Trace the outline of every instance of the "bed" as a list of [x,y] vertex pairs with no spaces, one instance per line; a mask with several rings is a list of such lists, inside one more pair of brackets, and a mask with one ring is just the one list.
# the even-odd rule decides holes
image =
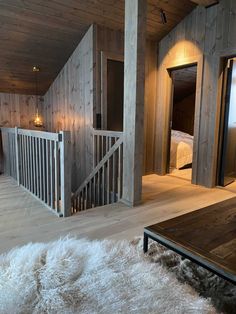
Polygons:
[[182,132],[183,131],[172,130],[171,133],[171,140],[170,161],[170,167],[178,169],[182,168],[187,165],[192,163],[193,151],[193,138],[194,137],[189,134]]

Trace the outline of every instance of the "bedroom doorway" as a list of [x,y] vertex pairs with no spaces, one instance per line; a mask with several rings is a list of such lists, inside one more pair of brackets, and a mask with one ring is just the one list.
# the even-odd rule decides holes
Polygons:
[[169,145],[168,155],[167,168],[169,174],[178,177],[189,180],[191,181],[192,177],[193,146],[194,136],[194,128],[195,108],[196,94],[197,72],[197,64],[183,67],[171,71],[172,89],[172,103],[170,115]]

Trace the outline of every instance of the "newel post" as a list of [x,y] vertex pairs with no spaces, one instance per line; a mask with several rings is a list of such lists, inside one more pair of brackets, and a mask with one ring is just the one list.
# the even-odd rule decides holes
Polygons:
[[20,171],[19,156],[19,148],[18,133],[18,127],[15,127],[15,147],[16,157],[15,155],[16,159],[16,176],[17,184],[20,185]]
[[61,192],[61,209],[63,216],[63,217],[67,217],[71,215],[71,139],[70,132],[68,131],[61,131],[60,134],[60,164]]
[[146,15],[147,0],[125,0],[125,59],[124,66],[125,70],[124,77],[124,146],[123,169],[123,194],[122,201],[129,206],[133,206],[137,205],[141,202],[142,190],[143,151],[144,117],[144,96],[145,74],[145,69]]

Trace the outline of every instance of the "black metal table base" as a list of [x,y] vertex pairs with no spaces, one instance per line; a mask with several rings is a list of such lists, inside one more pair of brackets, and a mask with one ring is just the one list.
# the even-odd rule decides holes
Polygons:
[[173,251],[187,259],[188,259],[196,264],[197,264],[202,267],[215,274],[229,282],[235,285],[235,280],[230,280],[232,279],[227,276],[224,276],[224,274],[220,273],[217,271],[216,271],[204,263],[203,263],[189,255],[185,253],[179,249],[171,245],[170,245],[169,241],[165,241],[165,240],[160,238],[160,237],[153,236],[149,233],[146,233],[144,230],[143,241],[143,252],[146,253],[148,252],[148,244],[149,238],[160,244]]

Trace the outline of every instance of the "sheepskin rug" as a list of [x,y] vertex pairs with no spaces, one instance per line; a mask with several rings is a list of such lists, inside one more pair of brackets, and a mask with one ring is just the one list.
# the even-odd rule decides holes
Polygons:
[[[29,244],[0,256],[0,314],[11,313],[53,313],[76,313],[87,314],[100,313],[104,314],[117,313],[149,313],[166,313],[170,314],[179,313],[194,314],[205,313],[216,313],[215,307],[213,307],[209,300],[199,296],[197,292],[187,284],[180,283],[174,274],[168,271],[166,266],[161,265],[160,255],[167,254],[157,246],[151,246],[150,255],[145,256],[142,252],[140,240],[133,243],[125,242],[79,240],[72,238],[65,238],[46,244],[39,243],[35,244]],[[176,258],[172,257],[177,265]]]
[[[184,258],[170,250],[169,250],[153,241],[150,241],[151,245],[149,247],[148,255],[151,259],[150,262],[154,262],[163,266],[167,269],[175,274],[179,281],[183,283],[188,284],[198,292],[200,296],[211,300],[211,302],[216,309],[219,313],[230,314],[236,314],[236,286],[223,279],[209,271]],[[141,243],[139,240],[139,246],[141,250]]]

